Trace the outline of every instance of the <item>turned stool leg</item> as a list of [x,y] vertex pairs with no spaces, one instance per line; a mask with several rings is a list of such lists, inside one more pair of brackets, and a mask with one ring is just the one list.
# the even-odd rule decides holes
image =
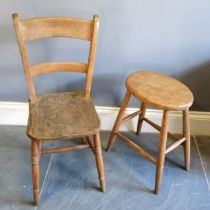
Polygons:
[[157,163],[156,170],[155,187],[155,193],[157,194],[159,190],[163,169],[165,157],[165,153],[167,138],[168,127],[168,123],[169,111],[164,110],[163,115],[162,121],[162,125],[160,135],[160,139],[158,151]]
[[40,152],[40,141],[32,139],[31,146],[31,154],[32,170],[32,177],[33,187],[34,201],[34,205],[37,205],[39,200],[39,168]]
[[143,119],[145,115],[146,109],[146,104],[143,102],[142,102],[140,110],[141,112],[139,115],[138,122],[137,126],[136,135],[139,135],[140,134],[143,122]]
[[184,157],[185,167],[187,171],[190,169],[190,131],[189,114],[189,109],[183,111],[183,132],[184,136],[186,139],[184,143]]
[[98,133],[94,135],[94,150],[95,152],[96,164],[98,172],[100,185],[100,188],[102,192],[105,191],[105,185],[104,168],[102,155],[100,139],[99,133]]
[[118,132],[119,128],[123,118],[126,108],[130,98],[131,94],[127,91],[124,98],[119,111],[118,115],[113,128],[110,136],[108,144],[106,150],[109,151],[115,140],[116,136],[116,132]]

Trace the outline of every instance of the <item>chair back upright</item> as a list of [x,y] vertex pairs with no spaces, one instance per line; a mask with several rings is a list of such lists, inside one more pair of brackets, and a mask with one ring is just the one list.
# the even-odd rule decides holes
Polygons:
[[[85,73],[86,75],[85,87],[84,94],[87,99],[90,95],[91,86],[92,80],[92,76],[95,58],[97,41],[98,37],[99,23],[99,17],[95,15],[92,20],[64,17],[52,17],[36,18],[20,20],[18,14],[13,14],[12,17],[17,39],[21,56],[24,72],[29,93],[29,99],[31,103],[36,102],[36,95],[34,87],[32,78],[41,74],[53,72],[76,72]],[[51,38],[54,37],[59,37],[79,39],[89,41],[90,43],[88,62],[87,64],[76,62],[55,62],[43,63],[34,65],[30,65],[28,60],[26,51],[25,42],[37,39]]]

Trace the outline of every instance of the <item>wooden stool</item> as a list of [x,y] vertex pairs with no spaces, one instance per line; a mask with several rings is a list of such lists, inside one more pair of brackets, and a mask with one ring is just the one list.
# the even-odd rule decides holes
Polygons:
[[[155,193],[157,194],[159,190],[163,168],[164,163],[165,155],[166,154],[174,149],[178,146],[182,144],[184,147],[184,159],[186,171],[190,169],[190,136],[189,113],[189,108],[193,102],[193,96],[191,92],[185,85],[171,77],[155,72],[150,72],[140,71],[130,74],[127,78],[125,83],[126,85],[127,91],[123,100],[107,146],[107,151],[110,149],[115,140],[116,136],[125,143],[127,144],[146,158],[156,165]],[[126,120],[129,120],[138,115],[139,115],[138,123],[136,133],[138,136],[140,133],[143,121],[147,122],[150,125],[159,131],[160,131],[160,140],[157,157],[157,160],[154,158],[144,150],[121,133],[119,132],[119,128],[122,122]],[[181,139],[177,139],[174,135],[168,132],[168,127],[169,111],[183,111],[183,136]],[[146,105],[151,105],[155,107],[163,110],[162,127],[156,124],[145,117]],[[135,96],[138,100],[142,101],[141,105],[140,110],[128,116],[124,117],[124,114],[131,95]],[[166,149],[167,136],[176,141]]]

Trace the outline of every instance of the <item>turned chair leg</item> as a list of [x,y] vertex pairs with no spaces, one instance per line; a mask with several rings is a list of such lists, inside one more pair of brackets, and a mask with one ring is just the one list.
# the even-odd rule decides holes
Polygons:
[[146,105],[143,101],[141,104],[141,108],[140,109],[141,113],[139,115],[138,122],[137,126],[136,135],[139,135],[140,134],[143,122],[143,119],[145,115],[146,109]]
[[185,167],[188,172],[190,169],[190,131],[189,114],[189,109],[183,111],[183,134],[186,139],[184,143],[184,157]]
[[100,138],[99,133],[98,133],[94,135],[94,147],[96,163],[97,168],[99,177],[100,187],[101,191],[104,192],[105,190],[105,185],[104,168],[102,154]]
[[31,154],[32,170],[32,175],[33,189],[34,201],[34,205],[37,205],[39,200],[39,167],[40,153],[40,149],[41,145],[40,141],[32,139],[31,146]]
[[81,142],[81,144],[87,144],[87,137],[82,137]]
[[94,146],[93,141],[93,136],[88,136],[86,137],[87,143],[89,144],[91,151],[92,149],[93,154],[95,154]]
[[158,151],[157,163],[156,170],[155,187],[155,191],[156,195],[158,193],[161,181],[162,174],[163,170],[165,157],[165,153],[167,138],[168,126],[168,122],[169,112],[165,110],[164,109],[162,121],[162,125],[160,135],[160,139]]
[[41,158],[41,154],[43,146],[43,141],[38,141],[39,150],[39,154]]
[[106,150],[107,151],[109,151],[114,142],[116,138],[116,132],[118,132],[119,128],[123,118],[126,108],[130,98],[131,94],[127,91],[125,95],[119,111],[118,115],[113,128],[110,136]]

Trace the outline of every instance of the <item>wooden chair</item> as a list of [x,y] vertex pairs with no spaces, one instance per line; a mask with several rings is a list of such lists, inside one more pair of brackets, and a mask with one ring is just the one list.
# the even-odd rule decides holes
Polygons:
[[[110,149],[116,138],[116,136],[125,143],[156,165],[155,193],[157,194],[159,190],[163,168],[164,165],[165,155],[180,145],[184,145],[184,154],[185,166],[188,171],[190,168],[190,136],[189,113],[189,108],[193,102],[193,96],[191,92],[185,85],[171,77],[164,75],[160,73],[153,72],[139,71],[128,76],[126,80],[126,85],[127,91],[124,98],[120,108],[119,113],[116,120],[107,146],[107,151]],[[119,128],[122,122],[131,119],[136,116],[139,116],[136,133],[138,136],[140,133],[143,121],[147,123],[159,131],[160,131],[160,139],[157,157],[157,160],[147,152],[124,135],[119,132]],[[183,136],[180,140],[172,134],[168,132],[168,126],[169,112],[172,111],[182,111],[183,115]],[[162,127],[156,124],[145,117],[146,108],[147,104],[163,110]],[[140,110],[128,116],[124,116],[125,111],[131,95],[135,96],[139,100],[142,102],[141,105]],[[166,148],[167,138],[168,137],[172,138],[176,142]]]
[[[34,204],[37,205],[39,200],[39,162],[41,154],[46,154],[91,148],[95,156],[101,191],[105,191],[105,184],[104,171],[99,132],[100,130],[100,121],[91,98],[90,93],[93,69],[96,51],[97,40],[98,38],[99,20],[99,16],[94,16],[92,20],[59,17],[39,18],[20,20],[17,13],[12,16],[21,56],[29,94],[29,116],[27,130],[27,134],[31,139],[32,178],[33,182]],[[46,63],[34,65],[30,65],[26,55],[25,42],[37,39],[45,38],[56,37],[74,38],[89,41],[90,43],[89,58],[87,64],[72,62],[58,62]],[[32,78],[42,74],[51,72],[77,72],[86,74],[85,92],[70,92],[45,94],[37,96],[34,89]],[[82,144],[58,148],[43,150],[42,147],[43,141],[61,140],[71,138],[83,138]]]

